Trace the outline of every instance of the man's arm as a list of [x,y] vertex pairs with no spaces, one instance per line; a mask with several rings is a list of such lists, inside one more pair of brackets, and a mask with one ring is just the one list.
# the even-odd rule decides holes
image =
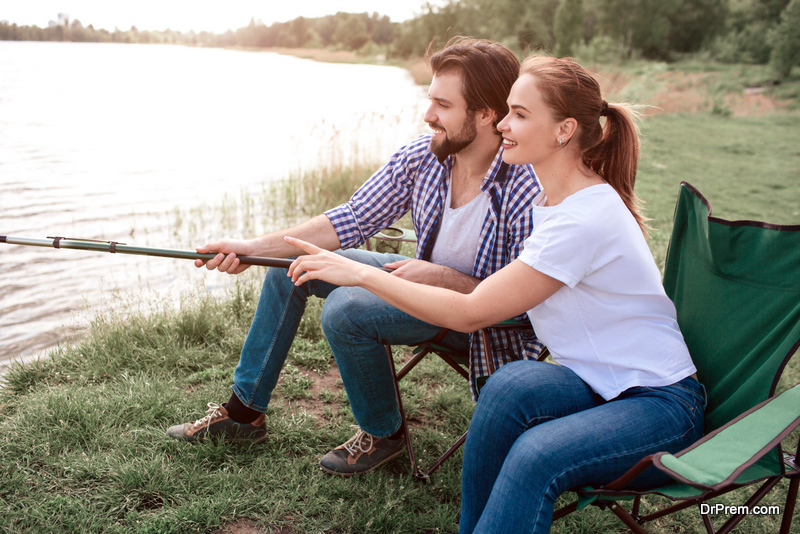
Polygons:
[[325,250],[336,250],[340,248],[339,238],[332,224],[324,213],[294,227],[281,230],[248,240],[222,240],[206,244],[196,249],[200,253],[219,253],[216,257],[208,261],[196,260],[195,265],[199,268],[205,265],[208,270],[217,270],[231,274],[239,274],[250,266],[241,264],[237,256],[243,255],[284,258],[303,254],[303,251],[286,243],[284,236],[297,236]]
[[465,294],[470,294],[481,281],[475,277],[467,275],[455,269],[421,260],[409,259],[387,264],[387,268],[394,269],[392,275],[409,281],[448,289]]

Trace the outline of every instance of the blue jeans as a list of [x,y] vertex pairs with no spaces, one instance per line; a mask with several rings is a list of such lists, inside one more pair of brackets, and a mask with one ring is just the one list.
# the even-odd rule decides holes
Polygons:
[[[546,533],[550,529],[555,501],[560,494],[582,485],[603,485],[618,478],[644,456],[660,451],[679,452],[703,435],[704,389],[691,376],[669,387],[632,387],[611,401],[605,401],[573,372],[565,367],[537,361],[516,361],[503,366],[487,382],[482,391],[471,422],[464,450],[462,481],[462,503],[459,533]],[[668,480],[665,474],[650,467],[629,488],[653,487]]]
[[[401,420],[394,392],[391,368],[383,344],[412,344],[433,338],[442,328],[418,320],[389,305],[365,289],[337,286],[316,279],[298,287],[293,284],[285,269],[271,268],[267,272],[255,315],[234,374],[233,390],[243,404],[255,410],[266,412],[274,389],[295,336],[309,296],[325,298],[321,319],[323,331],[331,347],[356,420],[361,428],[376,437],[388,437],[400,428]],[[339,253],[353,260],[380,267],[387,263],[403,260],[405,256],[350,249]],[[458,350],[468,350],[469,335],[450,331],[441,343]]]

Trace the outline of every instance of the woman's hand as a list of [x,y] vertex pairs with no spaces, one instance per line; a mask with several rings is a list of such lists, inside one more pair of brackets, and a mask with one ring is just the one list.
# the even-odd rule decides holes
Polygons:
[[287,243],[308,253],[311,255],[298,257],[291,265],[288,270],[288,274],[296,285],[300,285],[310,280],[319,279],[340,286],[357,286],[363,281],[365,269],[370,269],[370,267],[348,259],[329,251],[325,250],[305,241],[295,238],[286,236],[284,238]]

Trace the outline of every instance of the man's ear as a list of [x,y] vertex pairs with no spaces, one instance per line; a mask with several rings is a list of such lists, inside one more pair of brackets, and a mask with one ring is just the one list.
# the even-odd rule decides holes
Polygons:
[[484,108],[476,112],[476,118],[478,127],[479,126],[493,125],[497,116],[497,112],[489,108]]

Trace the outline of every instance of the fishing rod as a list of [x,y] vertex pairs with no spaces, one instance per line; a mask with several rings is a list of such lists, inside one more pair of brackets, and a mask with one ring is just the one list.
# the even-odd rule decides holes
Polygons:
[[[62,237],[49,237],[41,239],[7,236],[0,235],[0,243],[29,246],[50,247],[58,249],[70,249],[100,252],[117,253],[193,260],[200,259],[206,261],[213,259],[219,253],[199,253],[190,251],[131,246],[124,243],[113,241],[103,241],[88,239],[81,239]],[[281,258],[242,256],[237,256],[241,264],[284,268],[288,268],[294,260]],[[391,269],[383,269],[391,273]]]

